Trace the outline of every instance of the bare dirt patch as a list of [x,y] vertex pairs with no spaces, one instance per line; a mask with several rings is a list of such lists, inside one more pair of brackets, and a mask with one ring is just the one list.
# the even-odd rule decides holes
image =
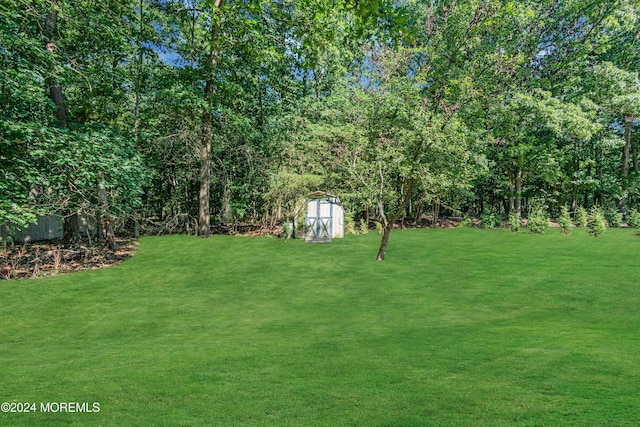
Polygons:
[[14,279],[37,278],[78,271],[114,266],[133,256],[137,248],[137,242],[131,240],[117,239],[118,249],[114,250],[101,246],[87,246],[80,244],[65,247],[61,242],[51,241],[8,246],[5,248],[0,246],[0,279]]

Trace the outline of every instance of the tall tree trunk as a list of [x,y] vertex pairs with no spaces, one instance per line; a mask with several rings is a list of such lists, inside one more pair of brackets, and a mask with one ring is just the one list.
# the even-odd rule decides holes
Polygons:
[[78,242],[80,238],[79,220],[79,216],[77,212],[72,212],[64,216],[63,223],[63,240],[68,244],[72,244]]
[[[231,222],[232,218],[232,214],[230,202],[231,202],[231,194],[229,182],[229,178],[225,175],[222,196],[220,201],[221,205],[220,217],[223,223],[227,223]],[[279,207],[278,216],[279,221],[281,212]]]
[[[199,204],[199,213],[198,220],[199,236],[205,238],[210,237],[210,208],[209,204],[210,198],[210,186],[211,178],[210,159],[212,135],[212,114],[209,108],[202,114],[202,134],[200,152],[200,181]],[[207,97],[212,96],[213,89],[213,85],[211,81],[207,81],[205,90]]]
[[56,74],[56,58],[58,49],[57,40],[57,36],[58,28],[57,24],[58,18],[58,10],[61,0],[50,0],[48,3],[48,9],[45,18],[45,23],[43,32],[45,39],[45,48],[51,55],[52,60],[50,72],[45,82],[47,86],[48,96],[52,101],[55,106],[54,115],[57,127],[67,128],[67,112],[64,100],[64,95],[57,81]]
[[109,213],[109,208],[108,195],[106,190],[103,185],[101,185],[99,181],[96,181],[96,185],[98,189],[98,196],[100,201],[102,205],[102,211],[100,215],[98,220],[102,227],[103,228],[105,241],[108,247],[112,250],[117,250],[117,245],[115,239],[115,234],[113,229],[113,225]]
[[514,212],[515,210],[515,185],[514,174],[512,169],[508,170],[509,192],[509,202],[508,211],[510,212]]
[[618,204],[618,208],[622,215],[625,221],[627,214],[626,203],[628,184],[629,167],[631,148],[631,130],[633,117],[629,116],[625,116],[625,129],[624,136],[625,144],[623,150],[621,167],[622,189],[622,195]]
[[414,218],[414,223],[420,225],[420,220],[421,220],[424,209],[424,196],[421,196],[419,200],[416,214]]
[[518,217],[521,218],[522,216],[522,169],[518,169],[515,176],[515,191],[516,195],[515,202],[515,207]]
[[212,118],[215,91],[214,86],[214,76],[218,58],[218,35],[220,27],[219,20],[222,10],[223,0],[215,0],[214,5],[215,9],[209,36],[209,57],[205,67],[205,89],[206,109],[202,115],[202,129],[200,153],[200,184],[199,201],[198,232],[200,237],[206,238],[210,237],[211,232],[210,227],[210,208],[209,204],[210,198],[211,166],[211,145],[213,137]]
[[[54,114],[55,125],[61,128],[66,128],[68,124],[67,119],[67,111],[63,92],[58,82],[56,69],[57,65],[58,43],[57,45],[58,27],[58,10],[63,0],[48,0],[43,31],[45,46],[51,57],[51,68],[45,81],[48,95],[55,107]],[[79,221],[79,217],[77,212],[67,211],[64,216],[63,225],[63,240],[69,244],[75,243],[80,240]]]
[[136,144],[140,143],[139,131],[140,123],[140,112],[141,94],[142,76],[143,54],[142,38],[143,36],[143,0],[139,0],[139,26],[136,44],[137,51],[136,66],[135,89],[134,120],[134,133],[136,140]]

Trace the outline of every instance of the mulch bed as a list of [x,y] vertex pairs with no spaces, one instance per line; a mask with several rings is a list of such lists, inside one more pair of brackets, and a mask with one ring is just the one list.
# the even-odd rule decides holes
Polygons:
[[119,264],[134,255],[137,247],[137,241],[117,239],[118,249],[112,250],[105,246],[91,246],[79,244],[70,246],[65,246],[59,241],[40,242],[10,245],[5,248],[0,245],[0,279],[14,279],[37,278],[77,271],[107,267]]

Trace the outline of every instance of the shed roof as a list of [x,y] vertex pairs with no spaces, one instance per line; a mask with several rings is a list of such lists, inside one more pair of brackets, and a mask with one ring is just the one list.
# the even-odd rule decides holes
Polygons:
[[309,199],[318,199],[320,198],[335,199],[334,202],[340,204],[341,204],[340,199],[335,195],[326,192],[320,191],[315,191],[313,192],[308,194],[307,197]]

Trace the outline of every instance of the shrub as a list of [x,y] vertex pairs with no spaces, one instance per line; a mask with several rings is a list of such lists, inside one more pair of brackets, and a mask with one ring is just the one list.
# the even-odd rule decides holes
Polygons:
[[501,225],[501,219],[499,215],[491,211],[487,211],[482,213],[480,217],[481,223],[481,227],[487,229],[495,228]]
[[639,211],[635,209],[631,209],[628,213],[627,221],[627,225],[630,227],[635,228],[640,228],[640,213]]
[[357,228],[356,230],[355,222],[353,218],[353,214],[349,213],[345,213],[344,216],[344,233],[347,234],[357,234]]
[[286,239],[288,239],[292,238],[293,228],[293,227],[292,223],[288,222],[284,222],[282,225],[283,230],[281,236]]
[[602,213],[601,209],[594,205],[590,211],[590,216],[588,224],[589,234],[594,237],[598,237],[605,232],[606,228],[604,215]]
[[614,209],[607,209],[604,215],[609,227],[615,228],[620,227],[620,226],[622,222],[622,214],[616,210]]
[[579,227],[584,228],[588,226],[588,216],[587,211],[584,207],[580,206],[579,206],[576,211],[576,226]]
[[360,222],[360,233],[363,234],[367,234],[369,231],[368,225],[365,219],[361,219]]
[[568,207],[566,206],[562,206],[560,215],[558,219],[559,227],[559,233],[563,235],[568,235],[571,233],[572,223]]
[[510,231],[514,232],[518,232],[520,227],[520,219],[519,215],[515,212],[511,212],[508,217],[509,227]]
[[529,216],[527,226],[530,232],[540,234],[544,234],[545,230],[549,224],[549,219],[546,213],[545,207],[541,205],[537,205],[539,206],[534,206]]
[[459,226],[464,227],[472,227],[473,223],[471,218],[467,215],[466,214],[460,223]]

